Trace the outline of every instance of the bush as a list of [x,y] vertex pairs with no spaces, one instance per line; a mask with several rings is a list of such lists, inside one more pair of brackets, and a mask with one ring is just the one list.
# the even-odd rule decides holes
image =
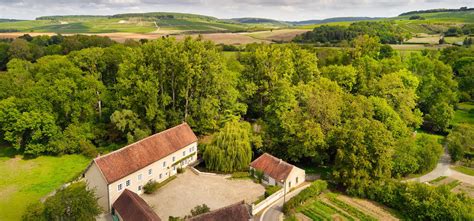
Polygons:
[[87,190],[85,182],[78,182],[72,184],[65,188],[59,189],[54,195],[47,198],[44,204],[37,202],[29,205],[22,216],[22,220],[28,221],[31,220],[39,221],[46,220],[95,220],[95,217],[101,213],[102,211],[97,202],[98,198],[93,190]]
[[283,187],[279,186],[267,186],[264,194],[265,198],[269,197],[270,196],[281,189]]
[[210,211],[210,208],[205,204],[201,204],[203,205],[199,205],[195,207],[191,210],[191,216],[196,216],[201,214],[206,213]]
[[176,178],[176,176],[172,176],[161,182],[159,183],[153,180],[148,181],[143,187],[144,191],[144,193],[148,194],[152,194],[153,193],[160,188]]
[[154,181],[155,180],[151,180],[147,182],[143,187],[144,193],[149,194],[153,193],[154,192],[158,189],[158,182]]
[[231,179],[232,178],[236,179],[243,178],[247,178],[251,175],[247,172],[236,172],[232,173]]
[[309,199],[313,197],[317,196],[323,191],[327,189],[327,182],[323,180],[318,180],[313,182],[310,186],[303,190],[297,195],[286,202],[283,207],[283,211],[286,215],[287,214],[291,213],[295,208],[302,204]]
[[184,173],[184,168],[177,168],[177,173],[179,174]]

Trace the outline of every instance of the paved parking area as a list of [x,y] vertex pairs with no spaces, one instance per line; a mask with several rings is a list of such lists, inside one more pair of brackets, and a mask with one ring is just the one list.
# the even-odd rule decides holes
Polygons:
[[263,186],[255,183],[249,179],[227,179],[221,176],[197,175],[188,169],[182,174],[178,174],[178,177],[151,195],[144,194],[140,196],[152,207],[162,220],[168,220],[168,216],[178,216],[182,217],[189,214],[191,209],[197,205],[206,204],[213,210],[244,200],[249,203],[254,202],[259,196],[263,195],[265,190]]

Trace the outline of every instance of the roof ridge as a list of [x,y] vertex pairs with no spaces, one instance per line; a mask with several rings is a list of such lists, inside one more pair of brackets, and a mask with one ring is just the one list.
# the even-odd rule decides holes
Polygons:
[[147,137],[130,144],[127,145],[119,149],[115,150],[111,152],[98,157],[94,158],[94,162],[96,159],[100,159],[113,154],[120,152],[133,146],[144,141],[152,138],[159,135],[164,134],[174,129],[188,124],[185,122],[183,122],[183,123],[159,132]]
[[293,167],[295,166],[291,164],[282,159],[276,157],[272,155],[267,153],[266,151],[262,156],[266,154],[274,159],[277,159],[275,160],[279,161],[278,165],[282,164],[282,163],[292,167]]

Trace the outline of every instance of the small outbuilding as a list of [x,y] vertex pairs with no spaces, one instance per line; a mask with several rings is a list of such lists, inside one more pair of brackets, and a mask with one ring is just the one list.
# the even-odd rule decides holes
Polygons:
[[267,153],[265,153],[250,163],[250,169],[255,176],[259,171],[263,173],[262,183],[269,185],[277,185],[283,187],[286,185],[286,192],[290,191],[292,187],[293,188],[299,185],[305,181],[305,171],[297,167],[271,155]]
[[249,206],[243,201],[240,202],[235,204],[234,204],[215,210],[187,219],[186,221],[246,221],[253,220],[251,215],[250,213]]
[[114,221],[139,221],[137,220],[144,221],[162,221],[159,217],[147,203],[139,196],[135,193],[127,189],[125,189],[118,198],[112,205],[112,216]]

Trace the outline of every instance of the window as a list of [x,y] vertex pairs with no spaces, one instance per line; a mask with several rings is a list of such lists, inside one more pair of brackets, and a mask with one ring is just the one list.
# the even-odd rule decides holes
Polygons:
[[187,152],[183,151],[183,156],[185,156],[185,153]]
[[175,157],[173,155],[172,159],[173,163],[175,161]]
[[162,178],[162,174],[159,174],[159,178],[161,179]]
[[141,185],[139,186],[138,187],[138,191],[141,191],[142,187]]
[[138,180],[142,180],[142,174],[139,174],[138,176]]
[[192,148],[189,148],[189,152],[191,153],[192,152]]
[[163,162],[163,167],[166,167],[166,161]]
[[152,175],[152,169],[149,169],[148,171],[148,175]]
[[291,181],[289,181],[289,188],[291,188]]
[[298,184],[298,177],[296,177],[296,184]]
[[123,187],[122,184],[118,184],[117,188],[119,192],[120,191],[124,188]]
[[128,180],[126,182],[126,186],[130,186],[131,182],[132,181]]

